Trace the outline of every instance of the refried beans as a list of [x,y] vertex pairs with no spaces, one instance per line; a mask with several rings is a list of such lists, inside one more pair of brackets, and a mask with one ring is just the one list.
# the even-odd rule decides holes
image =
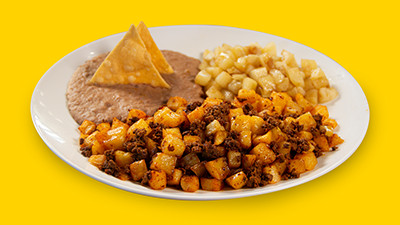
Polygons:
[[133,108],[143,110],[146,114],[151,115],[158,109],[167,102],[170,97],[179,96],[188,100],[188,102],[201,101],[203,93],[202,88],[194,83],[194,79],[198,72],[199,60],[174,51],[164,50],[162,52],[166,59],[173,68],[176,73],[168,75],[162,75],[165,80],[171,87],[171,89],[161,88],[143,84],[137,85],[118,85],[108,86],[90,85],[88,82],[94,74],[107,55],[107,53],[99,55],[79,66],[73,75],[68,85],[66,95],[68,108],[74,120],[80,125],[84,120],[89,120],[96,123],[107,122],[111,122],[114,117],[118,119],[123,120],[127,117],[129,110]]

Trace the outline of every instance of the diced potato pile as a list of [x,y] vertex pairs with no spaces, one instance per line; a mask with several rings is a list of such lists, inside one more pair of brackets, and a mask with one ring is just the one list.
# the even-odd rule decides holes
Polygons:
[[339,95],[335,88],[331,87],[325,74],[314,60],[306,59],[302,59],[299,67],[293,54],[285,50],[281,51],[281,56],[277,56],[276,45],[272,42],[263,47],[256,43],[251,44],[247,46],[231,46],[224,44],[213,51],[208,50],[204,51],[202,61],[199,68],[201,70],[197,75],[195,79],[196,83],[204,87],[205,92],[208,97],[213,98],[225,99],[230,101],[234,99],[240,89],[254,90],[263,97],[269,97],[273,91],[286,92],[293,98],[298,92],[303,95],[309,102],[316,104],[331,101]]
[[165,107],[160,108],[152,117],[139,110],[132,109],[124,122],[114,118],[113,123],[104,123],[96,124],[86,120],[79,127],[81,134],[80,147],[82,154],[88,157],[90,163],[106,173],[123,180],[129,180],[146,185],[155,190],[160,190],[168,187],[175,187],[187,192],[194,192],[200,189],[208,191],[220,191],[226,186],[236,189],[257,187],[276,183],[282,180],[299,177],[302,173],[312,170],[317,164],[317,158],[327,152],[335,149],[343,140],[333,132],[337,125],[336,121],[329,117],[327,107],[322,105],[314,105],[298,92],[293,98],[286,93],[272,92],[269,98],[263,98],[253,90],[241,89],[233,101],[229,102],[213,98],[208,98],[202,102],[187,103],[185,99],[178,97],[171,98]]

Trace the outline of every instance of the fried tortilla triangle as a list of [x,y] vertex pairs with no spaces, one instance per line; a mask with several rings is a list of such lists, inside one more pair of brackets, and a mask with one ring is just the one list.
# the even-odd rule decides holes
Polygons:
[[141,21],[137,28],[137,30],[146,47],[147,51],[150,53],[152,61],[155,66],[160,73],[165,74],[170,74],[174,73],[174,69],[170,66],[165,58],[162,53],[157,46],[144,22]]
[[106,84],[110,85],[115,84],[148,84],[157,87],[171,88],[162,77],[151,61],[151,57],[147,50],[134,25],[131,25],[131,27],[114,49],[109,54],[97,70],[93,77],[91,78],[90,83],[102,84]]

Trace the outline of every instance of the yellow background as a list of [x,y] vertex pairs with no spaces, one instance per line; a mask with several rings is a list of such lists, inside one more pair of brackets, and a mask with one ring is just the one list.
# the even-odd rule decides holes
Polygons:
[[[149,1],[145,4],[134,1],[39,1],[4,1],[0,9],[1,37],[1,120],[1,202],[0,219],[5,224],[103,224],[137,224],[141,223],[176,224],[246,224],[255,222],[264,224],[353,224],[370,223],[389,224],[399,221],[397,214],[399,197],[398,184],[398,142],[399,124],[398,120],[399,82],[399,6],[392,1],[361,1],[357,2],[347,1],[233,1],[224,2],[212,1]],[[264,195],[239,199],[201,202],[166,200],[143,196],[117,189],[99,182],[77,171],[57,157],[44,143],[36,132],[30,117],[30,99],[36,84],[44,73],[55,63],[71,51],[100,38],[127,30],[132,23],[137,24],[141,19],[150,27],[157,26],[187,24],[210,24],[230,26],[260,31],[284,37],[309,46],[329,56],[349,71],[363,88],[370,105],[371,118],[368,132],[363,142],[353,156],[335,170],[315,180],[293,188]]]

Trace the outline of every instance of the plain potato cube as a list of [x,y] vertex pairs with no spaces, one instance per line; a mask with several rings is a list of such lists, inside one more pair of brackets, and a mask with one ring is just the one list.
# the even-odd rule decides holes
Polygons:
[[251,78],[256,81],[259,81],[261,77],[264,77],[268,75],[268,72],[266,67],[259,67],[261,68],[253,69],[249,74],[250,78]]
[[207,73],[211,75],[213,79],[214,78],[217,77],[223,70],[221,68],[217,67],[208,67],[205,69]]
[[329,82],[325,74],[321,68],[317,68],[313,70],[312,71],[310,78],[314,87],[318,89],[322,88],[323,87],[327,87],[329,86]]
[[208,71],[202,70],[196,75],[195,79],[195,83],[201,86],[206,86],[208,84],[212,77],[212,75],[207,72]]
[[184,98],[177,96],[173,96],[175,97],[170,97],[167,103],[167,107],[175,111],[179,108],[184,107],[186,107],[188,103]]
[[172,174],[168,176],[167,177],[167,184],[173,186],[179,185],[180,183],[181,178],[183,175],[183,171],[180,169],[174,169]]
[[225,99],[224,98],[224,96],[220,90],[219,90],[214,86],[210,87],[206,92],[206,95],[211,98]]
[[230,171],[225,157],[221,157],[211,161],[205,163],[205,166],[210,175],[217,179],[221,180],[225,179],[228,175]]
[[313,70],[318,68],[317,64],[315,60],[305,59],[301,59],[301,67],[304,73],[305,73],[305,77],[310,77]]
[[150,164],[150,169],[155,170],[161,170],[165,171],[166,174],[171,175],[175,167],[177,159],[175,156],[168,155],[164,153],[157,153],[155,156],[154,155]]
[[319,89],[318,95],[319,101],[320,103],[324,103],[330,101],[334,99],[339,95],[337,90],[334,88],[323,87]]
[[224,182],[223,180],[219,180],[214,178],[202,178],[204,177],[200,178],[201,187],[203,190],[210,191],[218,191],[222,190],[224,186]]
[[283,56],[283,61],[290,67],[298,67],[298,65],[295,59],[294,54],[287,51],[288,50],[284,50],[281,52],[282,58]]
[[215,79],[216,83],[220,85],[223,88],[227,88],[228,84],[232,81],[232,76],[228,73],[224,71],[220,73]]
[[100,169],[104,163],[106,159],[106,156],[104,155],[93,155],[91,156],[90,156],[88,160],[89,160],[89,163],[99,168]]
[[256,90],[257,86],[257,82],[254,80],[250,78],[246,77],[246,79],[245,77],[242,83],[242,88],[248,90]]
[[161,147],[162,152],[168,155],[180,157],[182,156],[184,152],[186,147],[183,141],[183,140],[178,137],[171,134],[169,134],[162,140]]
[[276,157],[275,153],[264,143],[261,143],[256,146],[250,151],[250,154],[253,154],[257,156],[257,159],[261,161],[263,165],[266,165],[275,161]]
[[305,97],[308,101],[314,105],[316,105],[318,102],[318,90],[316,89],[311,89],[306,91]]
[[288,69],[288,76],[291,82],[297,87],[304,87],[304,73],[301,72],[298,67],[296,67]]
[[267,53],[272,56],[276,56],[277,54],[276,44],[273,42],[268,43],[262,50],[262,53]]
[[243,187],[246,183],[248,179],[247,178],[246,174],[242,171],[239,172],[229,177],[225,180],[228,185],[235,189],[239,189]]
[[236,95],[237,93],[238,95],[239,90],[242,89],[242,83],[241,81],[233,80],[232,81],[232,82],[228,84],[227,89],[231,92]]
[[264,175],[268,176],[270,179],[268,181],[269,184],[273,184],[278,183],[281,179],[280,171],[278,169],[275,165],[271,165],[269,166],[265,166],[262,171]]
[[239,168],[241,165],[241,159],[242,161],[241,153],[239,151],[235,151],[232,150],[228,151],[227,156],[228,164],[229,168]]
[[315,166],[316,166],[318,162],[316,157],[314,153],[309,151],[301,154],[297,154],[294,158],[295,159],[300,159],[304,161],[305,169],[308,171],[313,170]]
[[147,173],[148,179],[148,183],[150,187],[151,188],[155,190],[160,190],[165,189],[165,188],[167,184],[167,177],[165,171],[160,171],[152,170]]
[[199,182],[199,178],[196,176],[191,176],[185,175],[181,177],[180,184],[183,191],[188,192],[194,192],[198,190],[200,185]]
[[136,181],[142,180],[145,175],[147,171],[147,168],[145,160],[141,160],[139,161],[133,162],[130,166],[130,172],[133,180]]
[[126,152],[119,150],[118,150],[114,152],[115,161],[118,166],[122,168],[124,168],[131,164],[134,160],[132,156],[133,154],[130,152]]

